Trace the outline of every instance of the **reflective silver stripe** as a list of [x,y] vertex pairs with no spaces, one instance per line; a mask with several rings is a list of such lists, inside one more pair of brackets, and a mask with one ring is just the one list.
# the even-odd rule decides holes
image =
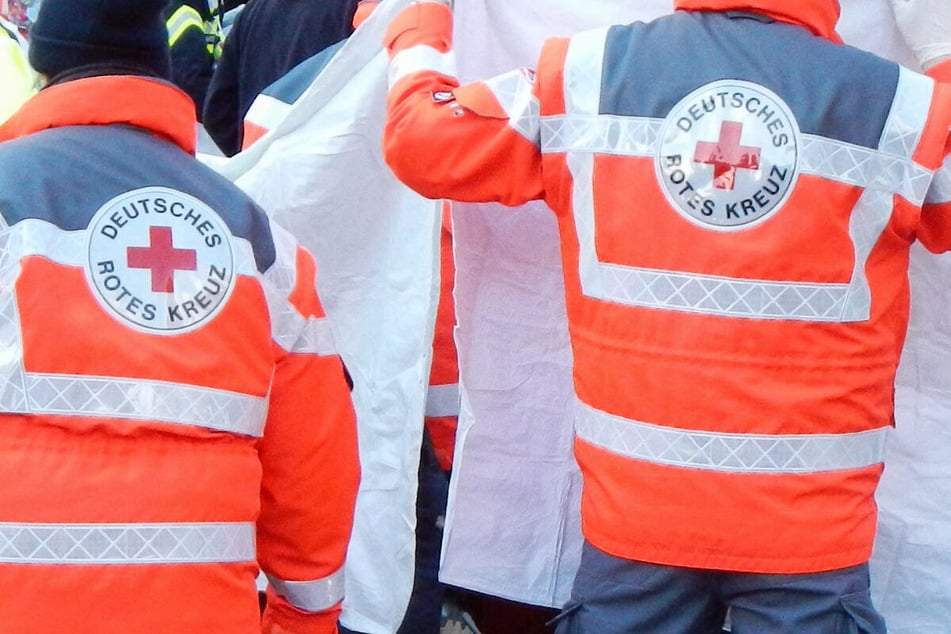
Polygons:
[[508,116],[510,126],[536,146],[540,146],[540,105],[533,93],[533,85],[524,70],[514,70],[495,77],[484,82],[493,94]]
[[865,321],[871,315],[872,294],[866,271],[866,264],[873,249],[888,225],[894,210],[893,193],[898,193],[917,206],[922,205],[933,175],[911,161],[918,146],[930,111],[934,85],[931,80],[901,67],[897,90],[890,113],[882,133],[879,150],[914,168],[904,175],[910,188],[889,188],[886,183],[868,183],[852,211],[849,226],[849,234],[854,247],[854,262],[849,294],[842,321]]
[[438,385],[430,385],[427,390],[427,397],[425,407],[425,416],[430,417],[447,417],[459,415],[461,399],[459,385],[457,382],[452,384]]
[[19,313],[14,285],[19,271],[19,260],[16,247],[12,244],[16,235],[10,227],[4,225],[0,230],[0,411],[25,411],[26,397],[26,389],[22,362],[23,356]]
[[822,137],[803,135],[803,143],[800,161],[800,172],[815,175],[826,179],[869,189],[874,189],[900,195],[919,206],[923,201],[933,173],[908,159]]
[[565,115],[544,117],[542,123],[543,153],[577,152],[636,157],[653,157],[658,149],[659,134],[663,124],[663,119],[640,117],[629,117],[571,112]]
[[305,582],[284,580],[268,574],[267,577],[270,584],[277,594],[283,597],[294,606],[304,611],[313,613],[325,611],[335,606],[344,599],[345,578],[344,569],[342,568],[336,572],[324,578]]
[[250,562],[255,560],[255,527],[253,523],[167,523],[131,524],[54,524],[0,523],[0,562],[19,564],[68,564],[72,565],[214,563]]
[[933,204],[943,204],[951,202],[951,157],[948,157],[936,172],[929,191],[926,197],[926,203]]
[[[12,266],[17,267],[19,260],[32,255],[38,255],[58,264],[73,267],[83,267],[87,265],[86,234],[85,230],[69,231],[60,228],[46,221],[35,219],[25,219],[8,228],[8,233],[4,233],[0,242],[0,267]],[[244,239],[232,237],[234,243],[236,272],[240,275],[257,276],[257,271],[250,243]]]
[[541,136],[543,153],[564,153],[573,178],[573,208],[579,244],[579,275],[584,295],[626,305],[745,318],[844,323],[869,319],[872,296],[864,268],[869,255],[892,215],[892,194],[898,194],[918,205],[923,201],[933,174],[912,160],[930,109],[932,82],[902,69],[899,87],[878,148],[874,150],[820,137],[804,135],[800,167],[803,172],[865,188],[851,215],[849,229],[855,255],[852,278],[846,283],[837,284],[725,278],[680,271],[655,270],[600,262],[596,250],[595,205],[592,188],[595,153],[652,158],[657,154],[662,119],[598,114],[605,30],[586,32],[570,41],[564,72],[566,115],[542,119]]
[[292,105],[274,97],[262,93],[256,96],[245,116],[245,121],[258,126],[268,131],[272,130],[283,121]]
[[[815,175],[838,182],[900,194],[914,204],[921,204],[925,197],[932,173],[909,159],[897,157],[882,152],[812,135],[804,135],[799,169],[804,173]],[[615,115],[570,115],[556,117],[546,117],[542,122],[543,153],[579,152],[650,158],[656,155],[658,135],[664,120],[639,117],[619,117]]]
[[619,417],[578,402],[575,423],[577,438],[620,456],[657,464],[688,468],[737,473],[804,474],[865,468],[882,463],[884,456],[887,428],[855,433],[819,435],[767,435],[718,433],[676,429]]
[[[276,261],[265,273],[265,291],[272,318],[272,338],[284,349],[290,352],[329,356],[337,353],[331,325],[327,318],[304,317],[289,301],[289,297],[296,283],[296,256],[298,243],[293,236],[279,225],[272,223],[271,228],[276,250]],[[316,280],[310,281],[316,288]]]
[[764,319],[792,319],[806,321],[841,321],[849,289],[847,285],[793,283],[746,280],[601,264],[600,269],[605,295],[614,301],[628,305],[659,307],[691,312]]
[[291,352],[328,356],[336,354],[336,349],[330,321],[326,318],[309,317],[306,321],[298,339],[291,348]]
[[168,41],[169,45],[174,47],[178,40],[188,28],[193,27],[198,29],[204,34],[205,26],[203,21],[197,10],[189,6],[185,5],[180,7],[169,17],[166,23],[166,28],[168,32]]
[[391,90],[399,80],[414,73],[426,71],[433,71],[449,77],[457,78],[457,66],[454,51],[442,53],[429,46],[418,45],[400,51],[390,60],[388,72],[388,86]]
[[920,143],[929,115],[934,94],[935,85],[934,80],[899,66],[899,77],[895,97],[884,128],[878,149],[885,153],[906,159],[911,159]]
[[24,409],[14,410],[37,414],[54,414],[146,420],[172,424],[190,425],[202,428],[256,437],[262,437],[267,410],[267,402],[265,398],[195,386],[157,381],[109,377],[97,377],[31,373],[24,373],[27,396]]

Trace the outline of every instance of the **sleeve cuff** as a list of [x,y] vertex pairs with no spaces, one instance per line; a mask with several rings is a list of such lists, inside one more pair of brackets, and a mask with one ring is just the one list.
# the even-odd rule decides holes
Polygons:
[[398,14],[389,25],[383,42],[388,51],[394,52],[417,45],[430,45],[441,52],[447,52],[451,49],[452,41],[453,13],[448,6],[434,2],[422,2],[411,5]]

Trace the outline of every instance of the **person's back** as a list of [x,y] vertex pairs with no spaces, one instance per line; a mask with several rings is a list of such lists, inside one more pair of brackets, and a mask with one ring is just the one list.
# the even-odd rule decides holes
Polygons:
[[257,95],[295,66],[323,49],[348,37],[353,31],[352,23],[358,0],[338,0],[315,2],[308,0],[251,0],[238,15],[228,35],[209,87],[203,110],[203,122],[209,134],[225,155],[232,155],[241,149],[243,118]]
[[[0,129],[0,230],[7,255],[0,263],[0,334],[4,342],[0,471],[8,482],[0,496],[0,619],[5,630],[57,634],[65,632],[335,632],[342,596],[342,574],[359,474],[354,415],[344,372],[314,286],[314,259],[234,185],[194,160],[195,124],[192,102],[167,82],[169,59],[160,2],[117,0],[104,9],[123,18],[87,31],[102,39],[134,43],[126,53],[73,40],[93,6],[82,0],[46,0],[32,35],[31,63],[53,80]],[[268,606],[262,621],[255,582],[259,565],[269,576]],[[145,25],[134,16],[148,13]]]
[[[733,605],[735,631],[769,632],[768,592],[783,586],[787,601],[774,616],[796,631],[822,632],[865,611],[873,632],[884,631],[867,598],[867,569],[875,528],[874,490],[881,472],[885,434],[892,421],[892,385],[907,321],[907,257],[915,237],[935,252],[951,249],[951,234],[937,215],[920,212],[932,177],[941,164],[949,127],[949,92],[934,81],[835,42],[835,0],[783,3],[758,0],[679,0],[677,13],[649,24],[618,26],[547,41],[534,74],[517,72],[461,87],[454,85],[445,12],[425,3],[396,18],[388,38],[393,70],[385,145],[388,161],[402,180],[427,196],[517,204],[543,198],[559,217],[576,392],[576,456],[585,478],[582,509],[586,548],[574,594],[558,632],[598,631],[608,617],[617,631],[702,631],[720,626],[723,605]],[[794,584],[828,583],[831,601],[808,616],[799,599],[821,596]],[[623,616],[609,607],[636,600],[628,589],[642,585],[643,602]]]

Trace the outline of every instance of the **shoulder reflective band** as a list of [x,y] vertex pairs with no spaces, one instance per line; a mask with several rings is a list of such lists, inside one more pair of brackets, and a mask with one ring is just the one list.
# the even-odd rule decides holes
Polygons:
[[196,28],[205,35],[205,27],[200,15],[196,9],[187,5],[182,5],[169,17],[166,23],[169,44],[172,48],[189,28]]
[[[294,289],[297,279],[296,259],[298,244],[293,236],[278,225],[272,223],[271,227],[277,256],[273,264],[264,274],[266,282],[265,291],[272,318],[272,336],[279,345],[288,352],[321,356],[331,356],[337,354],[330,321],[325,317],[303,316],[288,299]],[[316,294],[316,279],[308,280]]]
[[492,78],[484,82],[508,116],[509,126],[535,145],[540,146],[540,103],[533,93],[533,84],[526,72],[522,70],[514,70]]
[[311,581],[287,581],[271,575],[267,575],[268,581],[277,594],[281,596],[298,609],[313,613],[325,611],[333,607],[343,600],[345,583],[344,569],[342,568],[336,572],[324,578]]
[[577,401],[575,428],[578,439],[618,455],[651,463],[678,467],[738,473],[805,474],[857,469],[873,466],[883,462],[887,428],[855,433],[816,435],[773,435],[733,434],[675,429],[615,416]]
[[574,181],[573,206],[579,242],[579,275],[585,296],[628,305],[740,318],[842,323],[866,321],[870,316],[871,292],[865,269],[867,258],[889,222],[896,193],[917,206],[923,202],[934,173],[912,161],[930,108],[934,82],[903,69],[892,109],[877,149],[863,148],[823,137],[803,135],[800,172],[866,188],[853,209],[849,230],[855,253],[851,280],[840,284],[791,282],[715,277],[688,271],[668,271],[601,262],[596,249],[593,180],[595,154],[640,157],[654,157],[663,120],[599,114],[599,101],[605,31],[591,31],[572,39],[565,66],[566,114],[542,119],[542,153],[564,153]]
[[250,562],[255,560],[255,527],[253,523],[48,524],[0,523],[0,562],[22,564],[111,565]]
[[926,203],[933,204],[943,204],[951,202],[951,157],[948,157],[936,173],[930,189],[926,197]]

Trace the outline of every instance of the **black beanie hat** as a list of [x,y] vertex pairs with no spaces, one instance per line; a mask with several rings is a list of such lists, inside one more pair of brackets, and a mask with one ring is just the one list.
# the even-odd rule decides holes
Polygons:
[[38,16],[30,31],[29,40],[29,60],[34,69],[40,73],[53,77],[65,71],[89,65],[108,65],[139,70],[143,73],[167,79],[171,76],[167,31],[164,13],[168,0],[43,0]]

